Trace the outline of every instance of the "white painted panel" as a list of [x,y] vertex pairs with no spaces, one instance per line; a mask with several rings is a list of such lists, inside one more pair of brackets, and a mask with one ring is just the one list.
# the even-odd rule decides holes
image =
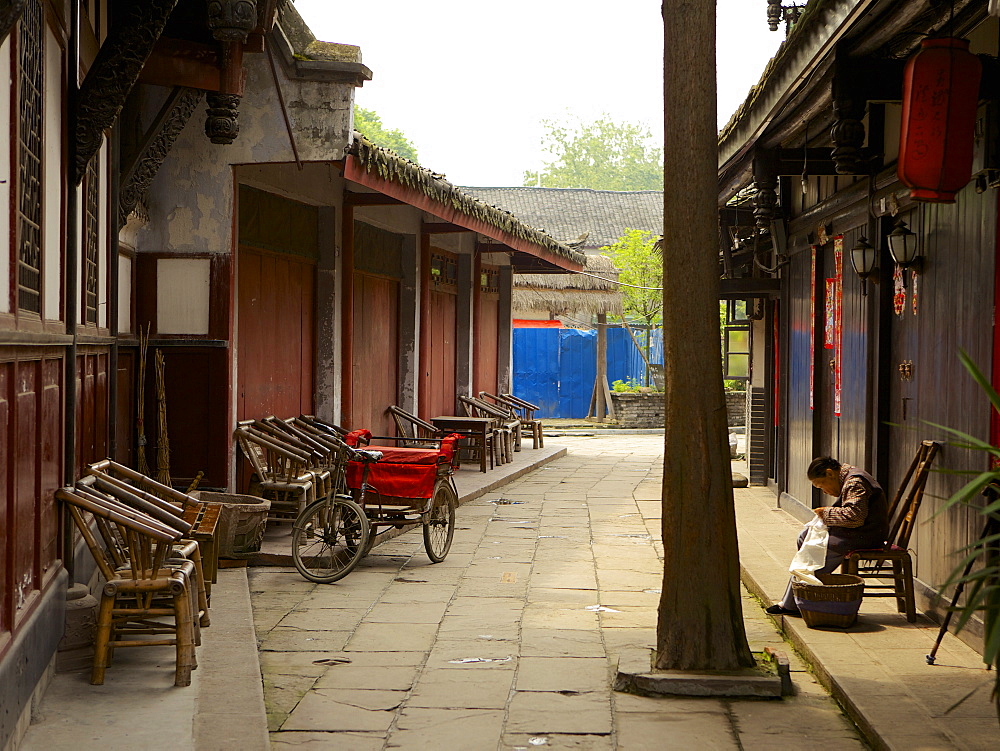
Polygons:
[[[10,232],[10,148],[0,148],[0,267],[0,313],[6,313],[10,311],[11,270],[10,255],[14,251],[9,242]],[[7,134],[14,132],[14,124],[11,120],[10,104],[11,74],[10,58],[11,54],[11,46],[9,39],[0,45],[0,132]],[[9,143],[4,139],[4,144]]]
[[45,319],[56,320],[60,318],[60,286],[62,251],[62,228],[61,224],[63,213],[62,180],[62,134],[63,130],[62,113],[62,51],[51,30],[46,26],[44,73],[45,84],[43,118],[43,211],[42,226],[43,260],[42,268],[43,300],[42,312]]
[[199,259],[180,258],[176,259],[158,259],[157,264],[157,331],[161,334],[178,334],[203,335],[208,333],[209,319],[209,289],[210,259]]
[[132,258],[120,254],[118,261],[119,266],[118,305],[118,325],[119,333],[131,333],[131,308],[132,286]]

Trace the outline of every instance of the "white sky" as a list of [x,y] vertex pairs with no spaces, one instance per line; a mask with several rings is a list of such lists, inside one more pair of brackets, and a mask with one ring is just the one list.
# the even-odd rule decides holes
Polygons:
[[[658,138],[662,133],[662,24],[658,0],[495,0],[489,3],[472,0],[368,0],[353,4],[323,0],[294,0],[297,8],[319,40],[360,45],[364,63],[373,71],[373,79],[356,92],[356,103],[379,114],[387,127],[400,129],[417,147],[422,165],[444,174],[455,184],[473,186],[521,186],[525,169],[537,169],[543,161],[541,120],[578,116],[586,121],[608,113],[614,120],[645,123]],[[718,69],[725,72],[719,82],[719,127],[744,99],[784,37],[784,30],[769,32],[766,22],[766,3],[761,0],[718,0]]]

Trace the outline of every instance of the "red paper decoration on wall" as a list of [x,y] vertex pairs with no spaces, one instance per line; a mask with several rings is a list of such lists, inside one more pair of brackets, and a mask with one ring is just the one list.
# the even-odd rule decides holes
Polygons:
[[898,178],[911,189],[911,197],[915,200],[940,203],[954,203],[956,193],[971,179],[975,127],[982,67],[978,58],[969,51],[969,40],[946,37],[925,39],[921,44],[921,50],[908,61],[904,76],[902,120],[898,166]]

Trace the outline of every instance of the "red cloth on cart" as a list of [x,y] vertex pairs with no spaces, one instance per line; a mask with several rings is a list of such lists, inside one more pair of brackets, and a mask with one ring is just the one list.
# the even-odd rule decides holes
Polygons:
[[[454,454],[454,443],[462,437],[453,433],[443,439],[440,450],[417,448],[403,448],[376,446],[369,449],[383,452],[383,459],[371,465],[368,481],[383,497],[416,498],[431,498],[437,477],[437,469],[440,464],[450,464]],[[360,462],[352,461],[348,463],[346,478],[349,489],[360,489],[364,465]],[[360,430],[347,435],[347,441],[350,446],[353,435],[355,445],[359,437],[371,436],[370,431]]]

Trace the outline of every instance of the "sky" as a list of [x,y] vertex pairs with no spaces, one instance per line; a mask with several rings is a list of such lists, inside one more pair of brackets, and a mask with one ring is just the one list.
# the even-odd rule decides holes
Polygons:
[[[523,171],[537,169],[546,157],[542,149],[543,120],[591,121],[607,113],[615,120],[645,124],[659,141],[662,137],[662,22],[658,0],[508,0],[489,2],[462,0],[369,0],[354,4],[317,0],[295,0],[296,7],[319,40],[359,45],[364,63],[373,71],[373,79],[356,91],[356,104],[378,113],[386,127],[401,130],[417,148],[422,165],[443,174],[456,185],[487,187],[523,185]],[[784,37],[784,30],[769,32],[764,0],[718,0],[719,127],[725,124],[756,82]]]

